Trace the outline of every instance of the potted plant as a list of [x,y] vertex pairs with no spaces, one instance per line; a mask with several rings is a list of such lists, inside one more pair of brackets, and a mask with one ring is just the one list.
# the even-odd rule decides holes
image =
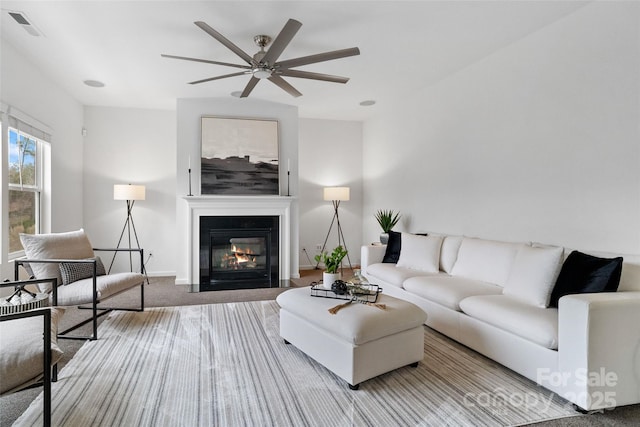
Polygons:
[[323,286],[328,289],[331,289],[331,285],[340,278],[338,270],[344,257],[347,255],[348,251],[341,246],[337,246],[331,253],[323,252],[315,256],[315,260],[319,263],[321,262],[325,265],[325,270],[323,273]]
[[397,223],[401,216],[399,212],[395,212],[392,210],[378,210],[375,215],[375,217],[381,228],[383,232],[380,236],[380,241],[384,244],[388,243],[388,234]]

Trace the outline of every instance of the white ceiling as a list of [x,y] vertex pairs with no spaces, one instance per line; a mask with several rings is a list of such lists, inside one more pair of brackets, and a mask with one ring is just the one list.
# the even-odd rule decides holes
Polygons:
[[[589,3],[573,1],[340,1],[256,2],[238,1],[13,1],[1,0],[1,42],[11,44],[84,105],[136,108],[175,109],[176,98],[231,97],[230,93],[244,88],[250,76],[241,76],[195,85],[186,82],[239,71],[235,68],[163,58],[161,53],[238,63],[243,61],[193,23],[201,19],[251,55],[259,50],[253,43],[253,35],[265,34],[275,37],[290,17],[304,24],[279,60],[357,46],[362,55],[300,67],[304,70],[351,77],[346,85],[302,79],[286,79],[304,95],[295,99],[268,81],[260,81],[249,97],[298,106],[301,117],[354,120],[366,119],[382,105],[411,94],[416,88],[431,85],[529,34],[562,18]],[[21,11],[43,35],[39,38],[30,35],[8,15],[7,11]],[[87,87],[83,81],[88,79],[103,81],[107,86],[99,89]],[[378,103],[371,107],[361,107],[359,102],[372,99]]]

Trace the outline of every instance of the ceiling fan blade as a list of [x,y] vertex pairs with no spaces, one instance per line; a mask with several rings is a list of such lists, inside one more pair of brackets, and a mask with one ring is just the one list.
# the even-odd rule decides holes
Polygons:
[[287,82],[279,76],[275,75],[272,74],[268,79],[269,80],[294,97],[298,97],[303,95]]
[[252,76],[245,88],[240,96],[241,98],[248,97],[248,96],[254,88],[259,81],[260,79],[257,78]]
[[236,73],[235,73],[224,75],[209,78],[191,82],[188,83],[193,85],[220,79],[237,76],[244,75],[248,73],[246,72],[238,72]]
[[290,77],[311,79],[316,80],[320,80],[329,82],[342,83],[347,83],[349,80],[349,78],[344,77],[318,73],[305,71],[285,69],[276,72],[280,75]]
[[253,63],[253,58],[237,46],[207,24],[201,21],[196,21],[195,24],[196,25],[217,40],[226,47],[232,51],[251,66]]
[[290,68],[320,62],[352,56],[361,54],[358,47],[344,49],[322,53],[278,62],[274,65],[281,68]]
[[162,57],[176,59],[192,61],[212,64],[216,65],[220,65],[233,67],[246,69],[250,69],[250,66],[230,63],[221,62],[217,61],[209,60],[194,58],[178,56],[173,55],[161,54]]
[[263,63],[272,64],[277,60],[296,34],[302,25],[300,22],[293,19],[289,19],[274,41],[261,61]]

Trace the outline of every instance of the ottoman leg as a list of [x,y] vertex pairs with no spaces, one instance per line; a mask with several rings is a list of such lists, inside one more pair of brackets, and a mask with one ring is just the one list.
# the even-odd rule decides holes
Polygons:
[[419,364],[419,362],[415,362],[409,365],[409,366],[413,368],[417,368]]
[[350,389],[353,390],[358,390],[360,384],[352,385],[353,384],[348,384]]
[[285,344],[289,345],[291,343],[285,339],[283,340]]

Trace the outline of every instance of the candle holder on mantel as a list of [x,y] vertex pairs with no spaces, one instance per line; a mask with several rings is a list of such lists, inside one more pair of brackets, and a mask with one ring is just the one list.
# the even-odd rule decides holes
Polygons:
[[290,196],[290,172],[291,171],[287,170],[287,196]]
[[189,191],[187,195],[188,196],[193,196],[192,192],[191,175],[191,168],[189,168],[188,171],[188,185]]

